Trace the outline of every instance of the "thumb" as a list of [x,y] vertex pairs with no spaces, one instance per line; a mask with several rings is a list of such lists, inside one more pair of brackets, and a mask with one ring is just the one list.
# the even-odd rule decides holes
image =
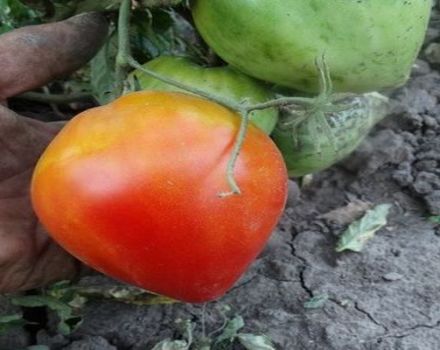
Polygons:
[[0,36],[0,101],[15,95],[43,85],[54,79],[71,73],[89,61],[95,55],[102,45],[108,33],[108,24],[104,16],[96,11],[75,16],[63,21],[46,24],[23,27],[4,34]]
[[58,132],[62,125],[55,123],[46,123],[20,116],[12,111],[0,105],[0,181],[1,181],[34,166],[38,158],[53,138]]

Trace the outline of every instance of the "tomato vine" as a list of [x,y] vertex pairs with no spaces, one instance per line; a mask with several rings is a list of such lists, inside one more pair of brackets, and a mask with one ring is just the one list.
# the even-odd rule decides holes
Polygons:
[[230,158],[227,166],[226,173],[227,180],[230,188],[229,192],[220,193],[219,196],[223,197],[242,194],[234,175],[234,169],[245,139],[249,123],[249,115],[252,111],[273,108],[286,108],[292,112],[292,118],[299,118],[294,112],[299,111],[305,111],[305,118],[316,113],[320,114],[320,121],[328,134],[329,139],[332,137],[332,133],[325,117],[325,113],[332,112],[341,108],[340,106],[335,106],[334,103],[342,98],[346,97],[346,94],[341,95],[332,93],[332,86],[330,76],[329,69],[325,63],[324,55],[315,62],[319,73],[321,92],[318,96],[314,97],[278,97],[274,99],[263,103],[251,104],[245,100],[238,103],[229,100],[196,88],[162,75],[147,68],[135,60],[131,54],[129,39],[129,35],[131,8],[131,0],[123,0],[120,6],[118,22],[118,52],[116,62],[116,83],[118,95],[123,93],[124,83],[127,71],[130,67],[139,70],[148,75],[163,82],[184,90],[217,103],[225,107],[235,111],[241,116],[241,123]]

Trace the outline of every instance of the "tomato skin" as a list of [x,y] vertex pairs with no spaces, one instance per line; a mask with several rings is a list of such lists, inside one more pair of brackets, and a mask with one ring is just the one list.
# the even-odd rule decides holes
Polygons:
[[[207,92],[230,100],[235,103],[239,103],[246,99],[251,103],[262,103],[274,98],[274,94],[262,83],[230,67],[203,67],[198,65],[189,59],[183,57],[161,56],[146,63],[144,66],[156,72]],[[278,110],[274,108],[252,112],[250,116],[253,123],[269,134],[273,131],[278,120]],[[146,89],[168,91],[184,91],[153,78],[138,70],[135,70],[132,75],[136,77],[141,88]]]
[[192,4],[193,17],[197,28],[205,40],[223,59],[243,72],[260,79],[308,92],[318,92],[318,80],[314,60],[324,54],[329,66],[336,91],[364,92],[380,90],[403,84],[407,80],[412,65],[422,44],[428,23],[432,0],[399,1],[377,0],[360,1],[348,0],[239,0],[194,0]]
[[34,173],[31,191],[33,204],[39,219],[58,243],[85,263],[106,274],[156,293],[187,302],[202,302],[219,298],[229,289],[261,251],[280,217],[286,200],[287,172],[280,153],[268,136],[254,126],[250,126],[235,172],[242,195],[219,198],[218,193],[230,190],[224,173],[240,122],[238,115],[212,102],[181,93],[151,92],[142,91],[124,96],[110,104],[85,111],[70,121],[49,146],[38,163]]

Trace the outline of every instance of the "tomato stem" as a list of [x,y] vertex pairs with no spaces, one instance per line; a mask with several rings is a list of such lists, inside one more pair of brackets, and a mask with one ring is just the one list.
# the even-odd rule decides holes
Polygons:
[[121,95],[123,91],[124,83],[126,76],[128,64],[127,57],[129,57],[131,53],[129,37],[130,18],[131,12],[131,0],[123,0],[120,5],[118,21],[118,52],[116,58],[116,88],[117,95]]
[[238,195],[242,193],[236,181],[234,174],[235,166],[244,143],[248,128],[249,122],[249,110],[243,110],[239,112],[242,116],[239,130],[236,138],[232,153],[227,165],[226,177],[229,185],[232,191],[227,192],[223,192],[218,195],[223,198],[233,195]]
[[139,63],[131,56],[127,56],[127,60],[129,65],[134,68],[139,70],[146,74],[167,84],[172,85],[176,87],[205,98],[220,104],[230,109],[235,110],[240,109],[239,105],[230,100],[222,98],[216,95],[208,93],[203,90],[187,85],[171,78],[166,77],[143,66]]
[[279,108],[283,107],[296,105],[304,107],[310,107],[315,105],[315,98],[297,97],[281,97],[269,101],[248,106],[244,108],[246,111],[251,112],[251,111],[267,109],[275,107]]
[[74,102],[93,100],[93,96],[89,93],[83,93],[61,94],[49,94],[37,92],[26,92],[14,97],[15,98],[27,100],[36,102],[40,102],[56,104],[60,105],[64,104],[68,104]]

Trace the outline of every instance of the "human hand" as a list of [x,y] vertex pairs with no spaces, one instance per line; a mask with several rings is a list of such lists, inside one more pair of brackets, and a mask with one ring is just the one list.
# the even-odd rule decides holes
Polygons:
[[[80,265],[77,261],[52,241],[38,221],[32,209],[29,194],[30,181],[33,169],[40,155],[62,126],[58,123],[46,123],[20,116],[0,104],[0,293],[13,292],[39,287],[56,280],[72,278],[78,272]],[[104,17],[97,13],[90,13],[73,17],[65,21],[37,26],[24,27],[0,36],[0,102],[14,95],[43,85],[54,79],[68,74],[80,67],[93,57],[101,46],[107,34],[107,23]]]

